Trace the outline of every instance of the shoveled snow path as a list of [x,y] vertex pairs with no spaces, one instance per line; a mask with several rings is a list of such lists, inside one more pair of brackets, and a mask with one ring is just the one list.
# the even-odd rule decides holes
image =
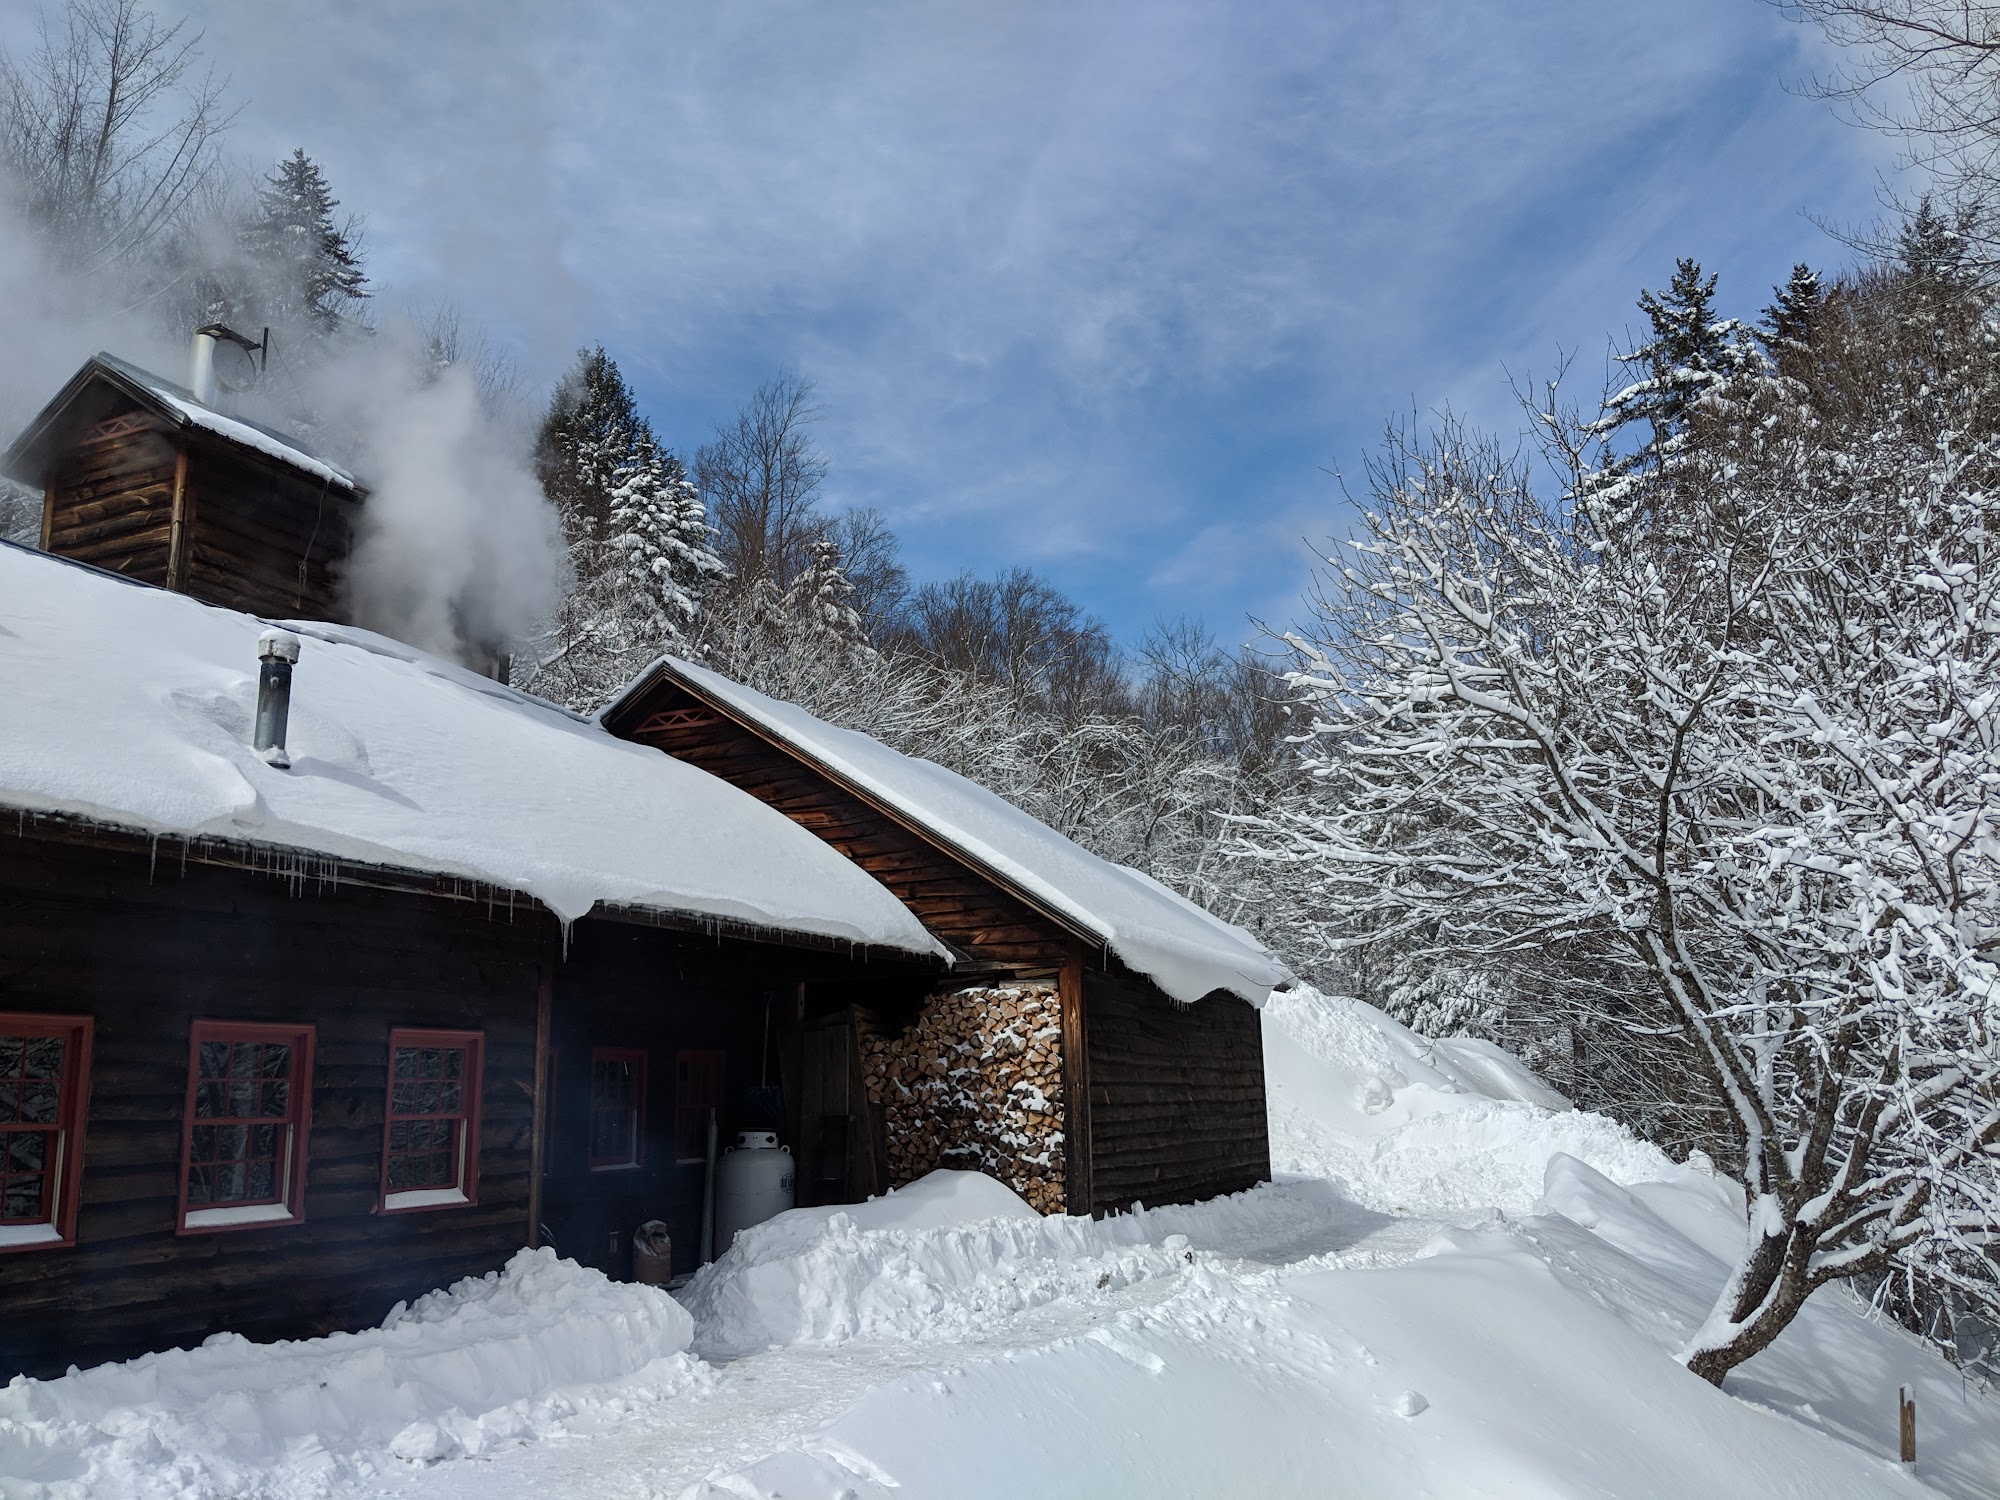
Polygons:
[[710,1477],[732,1472],[815,1432],[855,1405],[869,1390],[915,1375],[962,1370],[1064,1343],[1114,1323],[1120,1313],[1155,1306],[1185,1292],[1194,1265],[1229,1283],[1264,1282],[1289,1270],[1357,1269],[1406,1263],[1447,1229],[1493,1223],[1490,1212],[1447,1217],[1380,1215],[1337,1196],[1325,1183],[1303,1184],[1317,1208],[1316,1221],[1253,1236],[1190,1240],[1190,1276],[1155,1277],[1086,1297],[1063,1297],[1000,1319],[979,1339],[792,1345],[732,1357],[696,1341],[695,1349],[717,1370],[712,1387],[641,1407],[617,1403],[533,1444],[429,1468],[386,1468],[346,1495],[419,1495],[447,1500],[543,1500],[562,1495],[620,1495],[642,1500],[670,1500]]

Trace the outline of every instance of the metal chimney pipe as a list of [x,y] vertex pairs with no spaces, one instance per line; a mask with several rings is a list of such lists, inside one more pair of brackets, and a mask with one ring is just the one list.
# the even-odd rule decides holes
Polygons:
[[258,642],[260,666],[253,746],[267,763],[278,769],[290,769],[290,760],[285,746],[293,668],[300,654],[300,641],[290,632],[272,629],[264,631]]
[[196,400],[206,404],[213,402],[215,388],[214,365],[215,337],[210,328],[205,327],[194,334],[191,341],[189,364],[189,390]]

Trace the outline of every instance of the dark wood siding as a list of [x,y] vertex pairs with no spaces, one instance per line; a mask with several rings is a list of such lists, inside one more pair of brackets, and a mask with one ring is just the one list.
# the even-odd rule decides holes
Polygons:
[[50,476],[46,487],[44,529],[46,550],[159,586],[167,583],[178,449],[158,420],[129,408],[93,425],[66,453]]
[[704,769],[775,807],[864,868],[907,905],[936,937],[974,960],[1018,978],[1054,979],[1068,948],[1068,937],[1057,925],[963,863],[803,762],[671,684],[661,683],[614,731]]
[[[284,879],[209,866],[20,836],[0,830],[0,1009],[87,1014],[97,1022],[76,1248],[0,1253],[0,1378],[189,1344],[225,1328],[256,1338],[303,1336],[377,1321],[393,1302],[498,1265],[527,1240],[535,1016],[543,964],[556,949],[552,920],[471,902],[345,886],[296,894]],[[197,1018],[313,1022],[318,1036],[303,1224],[178,1237],[175,1230],[190,1021]],[[424,1213],[377,1215],[389,1029],[397,1025],[484,1030],[486,1043],[477,1206]]]
[[1244,1001],[1220,991],[1191,1006],[1175,1005],[1148,983],[1089,969],[1083,977],[1087,1025],[1091,1199],[1097,1212],[1127,1209],[1136,1199],[1151,1204],[1194,1201],[1244,1189],[1269,1178],[1269,1146],[1259,1012]]
[[356,503],[348,492],[274,464],[264,464],[190,433],[188,553],[184,591],[205,601],[263,616],[339,620],[337,571],[352,545]]

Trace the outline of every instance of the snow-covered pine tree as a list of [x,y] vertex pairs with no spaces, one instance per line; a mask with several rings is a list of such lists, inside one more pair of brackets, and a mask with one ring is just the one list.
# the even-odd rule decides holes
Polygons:
[[1786,283],[1774,288],[1774,301],[1763,310],[1761,327],[1757,335],[1781,373],[1789,374],[1806,357],[1825,308],[1827,289],[1818,274],[1806,263],[1797,263]]
[[613,488],[622,467],[630,460],[643,420],[619,368],[601,344],[580,350],[575,365],[558,385],[539,431],[536,448],[536,469],[543,488],[562,516],[565,532],[574,544],[583,539],[602,541],[610,534]]
[[823,536],[810,544],[808,565],[794,580],[786,595],[784,611],[799,631],[818,647],[841,653],[869,649],[864,623],[851,603],[856,588],[846,575],[844,561],[839,544]]
[[1960,215],[1956,221],[1939,212],[1929,194],[1920,198],[1916,208],[1899,229],[1893,246],[1898,270],[1909,279],[1942,289],[1960,292],[1969,288],[1974,278],[1969,264],[1967,215]]
[[615,602],[628,634],[621,654],[652,656],[663,650],[684,649],[694,622],[700,617],[703,595],[727,574],[713,547],[714,530],[698,493],[679,458],[659,446],[648,425],[641,420],[628,457],[615,475],[610,495],[610,546],[621,565]]
[[528,682],[536,690],[586,710],[602,704],[651,659],[664,651],[699,652],[698,627],[714,587],[728,575],[714,548],[714,533],[703,502],[679,459],[659,443],[616,364],[601,345],[581,350],[576,365],[555,392],[538,437],[535,465],[545,491],[558,510],[569,552],[572,586],[548,632]]
[[320,167],[298,148],[258,188],[255,210],[241,232],[244,252],[252,264],[261,316],[299,338],[326,339],[354,321],[354,307],[369,296],[358,250],[356,225],[352,219],[337,223],[333,211],[339,206]]
[[1704,275],[1697,261],[1681,258],[1665,292],[1642,291],[1637,303],[1648,319],[1652,336],[1619,360],[1622,364],[1645,371],[1643,378],[1610,396],[1591,431],[1607,441],[1636,421],[1646,421],[1650,437],[1640,449],[1610,466],[1611,472],[1624,473],[1656,466],[1669,455],[1694,403],[1716,386],[1756,367],[1757,357],[1747,330],[1735,319],[1718,317],[1714,304],[1717,275]]

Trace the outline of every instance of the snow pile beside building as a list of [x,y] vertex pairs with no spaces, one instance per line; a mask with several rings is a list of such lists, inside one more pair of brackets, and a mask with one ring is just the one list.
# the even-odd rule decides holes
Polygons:
[[686,1353],[693,1326],[687,1313],[661,1290],[615,1283],[544,1250],[518,1252],[503,1271],[465,1280],[392,1311],[376,1330],[264,1345],[221,1333],[194,1350],[163,1352],[42,1382],[18,1377],[0,1392],[0,1494],[11,1500],[89,1500],[106,1497],[307,1493],[366,1478],[384,1465],[477,1454],[560,1430],[565,1420],[605,1399],[631,1403],[691,1389],[708,1376]]
[[1511,1214],[1528,1213],[1542,1197],[1546,1164],[1558,1153],[1577,1158],[1621,1185],[1674,1178],[1688,1170],[1607,1117],[1575,1110],[1509,1054],[1484,1042],[1423,1038],[1363,1002],[1302,986],[1273,996],[1264,1013],[1264,1044],[1273,1171],[1336,1181],[1354,1202],[1382,1212],[1454,1212],[1493,1207]]

